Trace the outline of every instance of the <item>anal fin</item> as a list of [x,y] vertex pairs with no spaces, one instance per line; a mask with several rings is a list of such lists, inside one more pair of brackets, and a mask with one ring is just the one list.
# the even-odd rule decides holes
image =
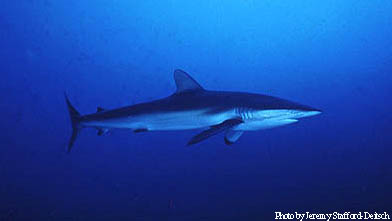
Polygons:
[[103,136],[109,134],[109,132],[110,132],[108,128],[98,128],[97,136],[98,135],[99,136]]

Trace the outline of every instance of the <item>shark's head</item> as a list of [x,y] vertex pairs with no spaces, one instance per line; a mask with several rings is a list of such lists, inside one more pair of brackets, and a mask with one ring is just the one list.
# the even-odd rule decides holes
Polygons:
[[260,111],[264,118],[277,118],[292,119],[296,119],[314,116],[322,113],[320,112],[322,111],[315,109],[311,110],[297,109],[274,109],[270,110],[264,110]]
[[303,118],[317,115],[321,113],[321,110],[286,100],[274,97],[262,95],[251,95],[247,96],[244,96],[242,102],[242,107],[235,108],[236,114],[245,122],[236,129],[243,130],[255,130],[271,128],[285,125],[290,124],[297,122],[299,118]]
[[281,100],[281,102],[285,103],[286,106],[287,107],[280,110],[284,113],[285,113],[286,117],[290,118],[291,119],[297,119],[302,118],[309,117],[321,114],[322,112],[321,110],[308,106],[285,100],[284,100],[277,98],[277,99]]
[[253,116],[254,114],[253,118],[262,119],[273,119],[271,118],[278,119],[296,119],[314,116],[322,113],[320,110],[316,109],[312,109],[312,110],[296,108],[297,109],[273,109],[255,110]]
[[300,118],[309,117],[321,114],[323,112],[320,110],[316,109],[308,110],[304,110],[298,109],[296,110],[291,110],[292,115],[293,113],[294,118]]
[[261,119],[259,120],[272,119],[296,119],[313,116],[320,114],[322,111],[318,109],[308,106],[275,97],[264,95],[258,95],[250,94],[247,96],[243,97],[242,102],[246,108],[238,109],[238,113],[244,118],[252,118],[252,120]]

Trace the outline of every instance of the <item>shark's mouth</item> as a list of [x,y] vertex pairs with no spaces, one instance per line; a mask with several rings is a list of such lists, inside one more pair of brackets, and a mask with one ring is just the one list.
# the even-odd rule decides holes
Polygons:
[[275,110],[269,110],[253,111],[253,113],[249,114],[242,114],[246,117],[251,116],[253,117],[249,119],[255,118],[258,119],[273,119],[278,120],[295,119],[313,116],[322,113],[319,111],[309,111],[290,109],[277,109]]

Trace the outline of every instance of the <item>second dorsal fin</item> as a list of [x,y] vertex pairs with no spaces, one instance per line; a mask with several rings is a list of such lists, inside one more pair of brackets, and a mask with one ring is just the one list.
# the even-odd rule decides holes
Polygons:
[[193,91],[204,90],[198,82],[193,79],[190,75],[183,71],[179,69],[178,69],[174,71],[174,78],[177,88],[177,89],[176,93],[180,93],[189,91]]
[[100,112],[106,110],[103,108],[98,106],[97,108],[97,112]]

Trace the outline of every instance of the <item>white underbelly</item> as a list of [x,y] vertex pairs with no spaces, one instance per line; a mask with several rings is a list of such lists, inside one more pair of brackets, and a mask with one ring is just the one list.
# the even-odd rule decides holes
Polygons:
[[144,116],[136,121],[140,123],[138,126],[145,126],[149,130],[183,130],[203,128],[222,123],[224,121],[228,118],[227,113],[215,114],[211,115],[205,111],[195,110],[196,111],[176,112],[168,113],[156,115],[148,115]]
[[121,119],[114,119],[108,120],[104,122],[98,122],[92,123],[96,126],[104,127],[109,128],[118,128],[141,129],[145,129],[151,131],[176,130],[183,130],[203,128],[222,123],[224,121],[231,117],[232,112],[219,113],[215,114],[211,114],[206,110],[192,110],[194,111],[171,112],[155,114],[145,114],[136,116],[132,116],[127,118]]
[[299,120],[293,119],[278,119],[270,118],[272,119],[256,120],[252,120],[246,121],[243,123],[234,127],[233,130],[245,131],[249,131],[267,129],[282,126],[289,124],[291,124],[296,122]]

